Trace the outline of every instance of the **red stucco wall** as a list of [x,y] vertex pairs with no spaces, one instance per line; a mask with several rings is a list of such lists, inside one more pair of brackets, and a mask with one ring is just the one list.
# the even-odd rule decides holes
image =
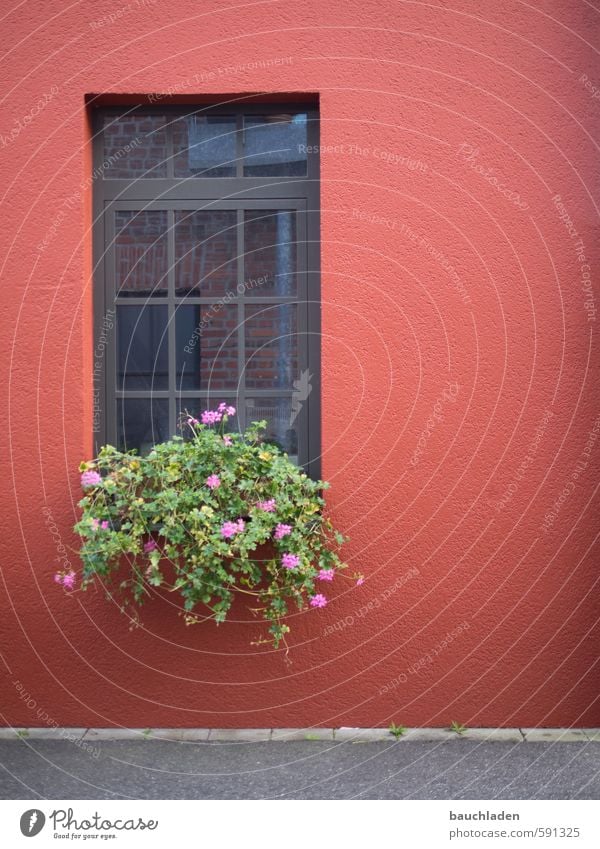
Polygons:
[[[415,725],[598,725],[598,442],[588,434],[599,424],[597,292],[585,290],[587,272],[598,279],[598,129],[600,72],[597,56],[598,13],[589,4],[553,1],[539,8],[515,2],[425,4],[384,0],[229,2],[83,2],[50,6],[40,1],[4,9],[5,53],[1,66],[2,117],[0,123],[3,398],[3,440],[1,720],[17,725],[243,726],[386,725],[390,720]],[[165,92],[171,87],[183,96],[252,92],[319,92],[322,152],[323,463],[333,518],[353,538],[346,551],[352,567],[366,574],[364,587],[340,587],[327,610],[295,617],[290,658],[248,645],[257,631],[251,623],[187,628],[161,604],[146,610],[144,630],[129,632],[125,619],[98,594],[66,596],[53,582],[59,540],[69,546],[80,494],[77,467],[92,445],[90,197],[81,188],[91,169],[85,95]]]

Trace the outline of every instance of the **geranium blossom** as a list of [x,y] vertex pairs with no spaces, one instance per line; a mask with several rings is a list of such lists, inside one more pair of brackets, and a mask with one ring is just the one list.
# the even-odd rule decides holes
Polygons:
[[223,443],[227,446],[231,446],[233,443],[233,441],[231,437],[227,435],[226,435],[224,436],[223,437]]
[[144,553],[149,553],[157,549],[159,547],[158,546],[155,540],[151,539],[144,544]]
[[218,475],[214,474],[211,474],[206,481],[207,486],[212,490],[216,489],[221,485],[221,481]]
[[233,416],[236,412],[236,408],[232,406],[227,405],[226,402],[221,402],[218,406],[218,413],[225,414],[229,416]]
[[275,511],[276,507],[276,503],[275,499],[268,499],[270,500],[261,501],[257,502],[257,507],[262,510],[270,513]]
[[92,530],[96,530],[100,529],[105,530],[109,529],[109,523],[106,519],[101,522],[98,518],[93,518],[91,521]]
[[364,582],[364,578],[360,577],[356,582],[356,586],[361,586]]
[[332,581],[334,577],[334,569],[330,568],[331,569],[321,569],[317,576],[317,580],[328,581]]
[[219,422],[222,418],[222,414],[217,411],[205,410],[201,415],[202,423],[206,425],[210,425]]
[[102,479],[101,475],[97,472],[92,470],[88,470],[83,472],[81,476],[81,483],[82,487],[87,487],[96,486],[102,483]]
[[291,553],[284,553],[282,557],[282,564],[285,568],[290,569],[294,569],[299,565],[300,561],[299,556]]
[[200,424],[199,420],[197,418],[190,416],[188,416],[187,421],[188,425],[192,426],[196,426]]
[[229,539],[239,533],[244,532],[245,526],[243,519],[241,518],[234,522],[230,521],[224,523],[221,528],[220,532],[223,537]]
[[68,589],[72,589],[74,587],[75,579],[75,572],[70,572],[63,576],[63,582],[62,580],[63,585]]
[[73,589],[75,582],[76,573],[73,570],[65,574],[56,573],[54,577],[54,581],[62,585],[69,590]]
[[290,525],[281,523],[278,523],[275,529],[274,536],[275,539],[279,540],[286,536],[290,534],[292,529]]
[[326,606],[328,602],[326,597],[322,594],[315,594],[310,600],[310,606],[312,607],[321,608]]

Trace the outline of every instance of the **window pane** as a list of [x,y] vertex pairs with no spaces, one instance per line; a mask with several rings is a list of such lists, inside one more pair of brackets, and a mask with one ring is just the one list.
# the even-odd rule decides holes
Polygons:
[[147,454],[154,444],[170,439],[169,426],[169,404],[168,399],[150,399],[126,398],[117,400],[118,438],[118,449],[127,450],[137,449],[140,454]]
[[244,116],[244,176],[305,176],[307,172],[306,152],[307,132],[307,113],[290,114],[281,113],[264,116]]
[[196,176],[201,177],[224,177],[236,175],[236,117],[223,116],[191,115],[178,118],[173,124],[174,154],[174,172],[176,177]]
[[124,116],[106,116],[104,123],[104,159],[101,166],[103,178],[163,177],[167,176],[167,160],[168,154],[166,120],[164,115],[141,115],[131,114]]
[[178,390],[202,389],[217,393],[224,389],[237,389],[238,381],[237,306],[218,304],[211,305],[199,305],[179,304],[176,311],[176,383]]
[[167,292],[168,248],[167,239],[168,219],[166,210],[143,210],[141,211],[116,211],[115,216],[115,240],[116,292],[119,297],[152,296],[166,296]]
[[156,306],[138,305],[117,306],[118,355],[117,360],[117,388],[127,390],[154,389],[168,389],[168,355],[167,332],[168,310],[166,305]]
[[294,295],[297,289],[296,272],[296,213],[291,210],[254,210],[245,212],[244,239],[244,275],[245,293],[247,297],[270,295]]
[[235,289],[237,278],[237,212],[233,210],[200,210],[192,212],[179,210],[175,214],[175,286],[176,294],[183,295],[190,293],[203,296],[221,296],[228,291]]
[[246,307],[245,334],[246,357],[245,372],[246,387],[265,389],[292,389],[294,380],[298,379],[298,355],[297,308],[295,304]]
[[292,400],[289,396],[281,398],[253,398],[246,399],[246,421],[248,425],[255,421],[266,420],[268,424],[264,439],[273,443],[289,454],[291,459],[297,461],[298,448],[297,417],[292,408]]

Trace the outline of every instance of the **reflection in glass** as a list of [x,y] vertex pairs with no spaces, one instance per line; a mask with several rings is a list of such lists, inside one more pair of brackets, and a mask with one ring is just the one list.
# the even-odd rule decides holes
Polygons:
[[291,390],[298,373],[297,308],[295,304],[280,304],[246,307],[245,334],[246,362],[245,367],[246,386],[251,388],[266,389],[278,388]]
[[115,258],[116,292],[119,297],[152,296],[166,296],[168,285],[167,275],[168,265],[168,253],[167,236],[168,220],[166,210],[144,210],[138,211],[120,210],[115,213]]
[[221,296],[231,290],[235,289],[237,277],[237,214],[235,210],[175,211],[175,288],[177,296],[192,293],[202,296]]
[[298,446],[297,418],[292,407],[292,401],[291,397],[267,398],[246,398],[246,421],[248,425],[254,421],[266,420],[268,425],[264,440],[274,443],[282,450],[288,453],[293,461],[297,462]]
[[307,113],[290,114],[283,113],[264,116],[244,116],[244,176],[305,176],[307,172],[306,148],[307,138]]
[[237,306],[217,304],[196,305],[178,304],[175,316],[176,322],[176,385],[178,390],[204,389],[217,394],[224,390],[236,389],[238,384]]
[[176,177],[196,176],[201,177],[221,177],[236,176],[236,117],[223,116],[191,115],[182,117],[173,122],[174,155],[174,171]]
[[291,210],[247,210],[244,214],[244,271],[245,291],[246,297],[270,295],[288,296],[296,294],[296,257],[297,253],[296,238],[296,213]]
[[131,398],[117,399],[117,411],[118,431],[117,440],[119,449],[128,451],[136,448],[140,454],[145,454],[156,444],[169,439],[169,399]]
[[165,115],[137,115],[133,113],[128,115],[105,117],[103,137],[104,143],[102,170],[103,178],[123,179],[142,177],[167,177],[167,165],[168,151],[166,121]]
[[168,389],[168,356],[167,329],[168,311],[166,305],[150,306],[146,304],[136,305],[117,306],[117,388],[127,390],[154,389]]

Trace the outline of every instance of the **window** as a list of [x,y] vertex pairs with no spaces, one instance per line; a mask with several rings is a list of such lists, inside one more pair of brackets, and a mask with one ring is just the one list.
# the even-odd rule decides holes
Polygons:
[[267,419],[269,437],[315,477],[319,474],[320,437],[319,430],[319,284],[318,157],[306,152],[318,149],[318,112],[303,106],[242,105],[231,107],[104,108],[95,114],[94,184],[96,336],[108,340],[94,363],[96,440],[143,452],[175,433],[182,410],[196,414],[224,400],[237,407],[235,426],[242,429],[253,420]]

